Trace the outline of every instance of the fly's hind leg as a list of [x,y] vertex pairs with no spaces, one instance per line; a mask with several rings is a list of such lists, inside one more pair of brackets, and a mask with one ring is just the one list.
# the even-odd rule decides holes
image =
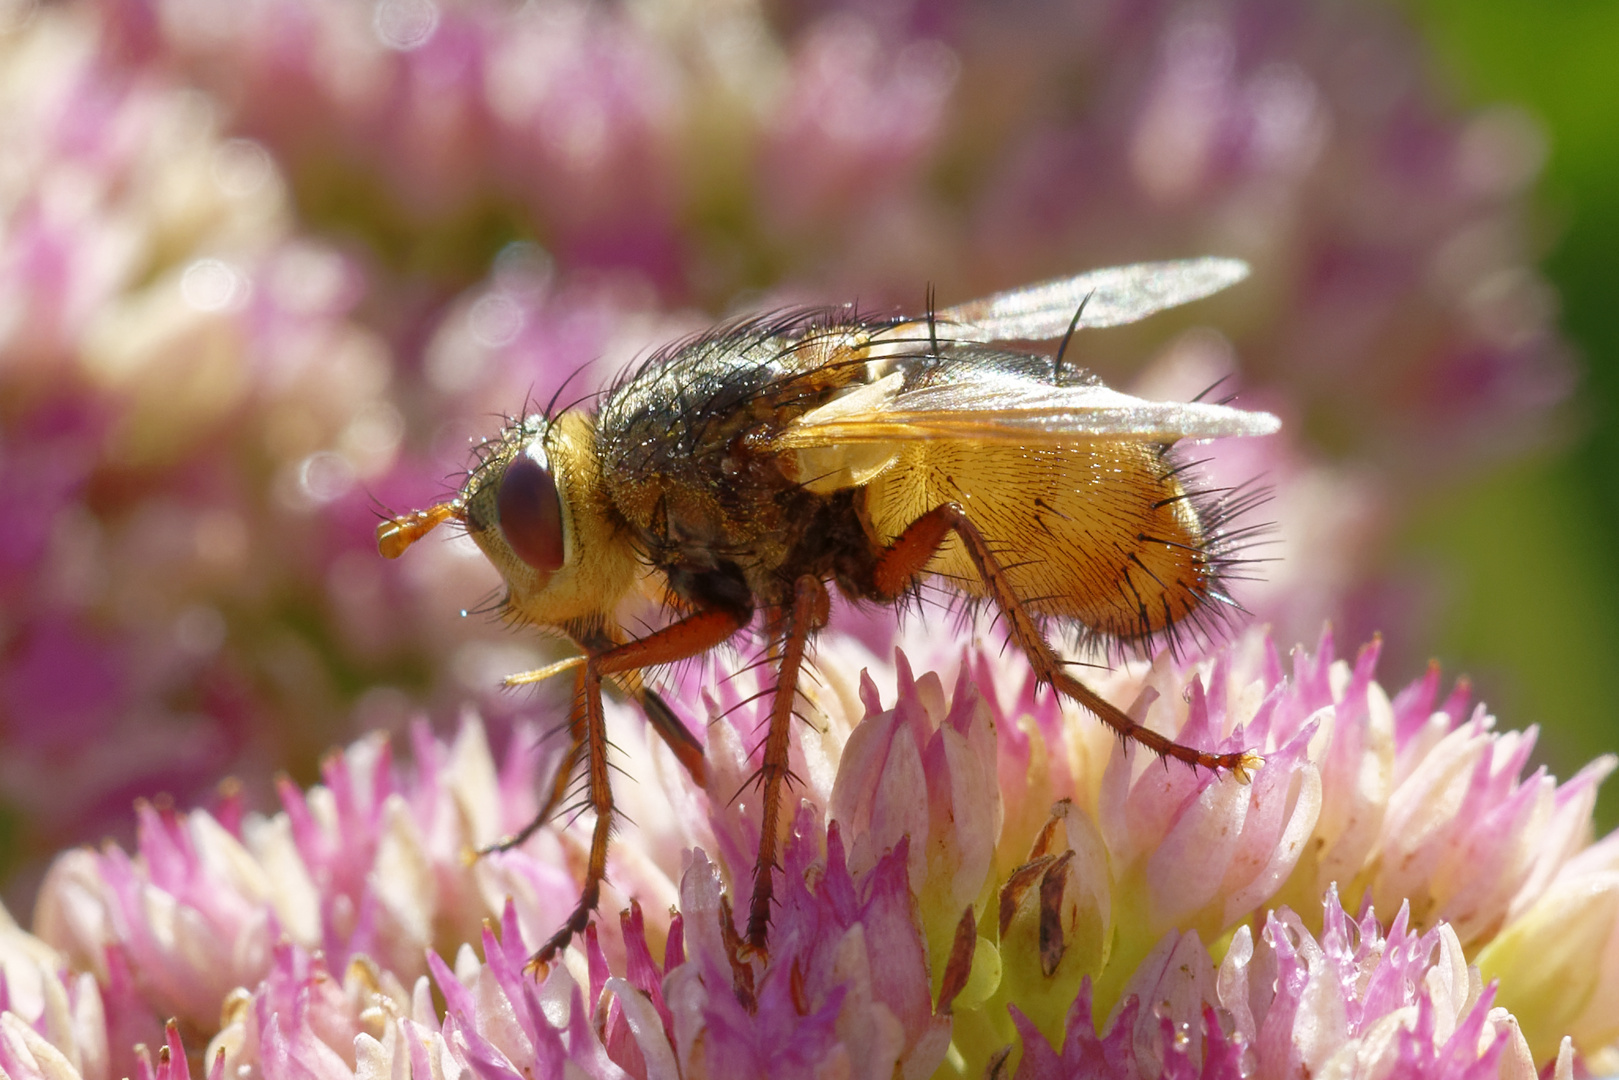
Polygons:
[[[531,956],[525,968],[538,975],[567,943],[584,929],[599,901],[615,812],[609,774],[608,744],[602,700],[602,678],[677,661],[711,650],[741,628],[747,620],[736,612],[702,609],[643,638],[620,644],[585,658],[576,681],[569,731],[582,738],[586,801],[595,815],[586,873],[577,904],[564,925]],[[564,762],[566,772],[571,773],[577,751],[570,751],[570,759]],[[531,824],[521,835],[530,834],[539,825]],[[566,775],[557,782],[566,787]]]
[[1069,674],[1013,588],[1005,571],[986,539],[958,503],[942,504],[913,521],[879,558],[872,581],[879,598],[890,600],[900,597],[953,531],[960,538],[994,603],[1005,618],[1011,636],[1030,661],[1037,677],[1096,715],[1122,737],[1135,740],[1156,754],[1213,770],[1227,770],[1244,783],[1261,759],[1249,752],[1213,754],[1180,744],[1142,725]]

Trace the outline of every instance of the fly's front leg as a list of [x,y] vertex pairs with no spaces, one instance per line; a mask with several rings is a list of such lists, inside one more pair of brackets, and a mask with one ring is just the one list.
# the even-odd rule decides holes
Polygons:
[[1225,769],[1244,782],[1261,760],[1252,753],[1213,754],[1180,744],[1136,721],[1068,673],[1011,584],[1006,572],[981,532],[957,503],[947,503],[933,509],[912,522],[879,559],[874,572],[874,588],[882,599],[897,599],[924,568],[950,533],[959,536],[989,594],[1007,622],[1011,637],[1028,657],[1037,677],[1093,713],[1122,737],[1135,740],[1156,754],[1213,770]]
[[703,609],[647,636],[586,657],[577,681],[570,730],[583,733],[583,760],[586,770],[586,799],[595,816],[585,879],[576,906],[561,928],[527,961],[526,969],[538,975],[574,936],[583,931],[599,900],[613,824],[614,806],[609,773],[608,744],[602,700],[602,679],[624,672],[677,661],[706,652],[736,633],[748,620],[741,613]]
[[[637,669],[618,674],[613,680],[624,692],[638,701],[655,732],[662,738],[697,786],[706,786],[706,769],[702,746],[658,694],[645,685]],[[475,850],[475,857],[508,850],[521,845],[549,820],[565,796],[575,772],[585,755],[587,733],[582,711],[575,707],[570,713],[568,748],[554,775],[550,791],[534,818],[518,832]],[[541,681],[569,668],[583,669],[587,658],[579,655],[538,670],[508,677],[504,682],[509,688]],[[575,685],[575,702],[580,700],[581,689]],[[612,642],[599,647],[598,651],[610,650]]]
[[[540,978],[554,956],[577,934],[582,932],[599,901],[601,885],[605,878],[607,852],[613,824],[614,804],[608,772],[607,743],[601,693],[601,672],[595,658],[588,659],[576,684],[575,714],[583,711],[584,746],[586,769],[586,798],[595,815],[585,879],[575,908],[563,925],[525,964],[525,970]],[[558,785],[564,787],[574,763],[571,759],[564,762],[566,772],[558,776]],[[544,818],[539,818],[523,831],[532,832]]]
[[553,778],[550,790],[533,819],[517,832],[476,850],[477,857],[510,850],[523,844],[549,820],[562,801],[573,776],[586,752],[588,725],[580,704],[584,700],[585,666],[582,662],[576,680],[568,727],[569,748],[561,761]]
[[620,681],[640,704],[649,724],[674,755],[697,787],[706,787],[707,777],[703,746],[657,692],[641,683],[637,673],[628,673]]
[[824,584],[812,574],[797,579],[793,604],[786,614],[776,686],[773,695],[762,764],[755,776],[762,788],[761,833],[747,928],[748,945],[757,950],[764,951],[770,916],[784,786],[790,774],[788,762],[790,726],[800,673],[811,635],[826,625],[829,617],[829,600]]

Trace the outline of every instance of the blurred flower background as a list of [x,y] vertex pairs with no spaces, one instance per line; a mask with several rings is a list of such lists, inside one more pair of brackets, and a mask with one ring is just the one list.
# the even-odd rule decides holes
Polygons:
[[[1403,686],[1436,656],[1513,726],[1544,725],[1538,751],[1563,778],[1619,740],[1608,677],[1619,648],[1619,580],[1605,549],[1619,528],[1619,331],[1606,316],[1619,242],[1619,108],[1605,81],[1619,20],[1611,6],[1422,0],[1412,5],[1245,0],[1198,3],[598,3],[477,0],[4,0],[0,10],[0,601],[0,864],[7,907],[26,913],[52,854],[74,843],[133,836],[132,798],[269,807],[276,773],[310,784],[327,748],[425,716],[445,732],[472,703],[499,748],[555,698],[494,692],[500,676],[548,659],[548,645],[487,615],[497,580],[469,544],[434,540],[385,565],[371,542],[378,513],[420,507],[456,485],[471,443],[530,402],[587,395],[649,348],[728,312],[801,300],[918,309],[930,283],[943,304],[1091,266],[1207,253],[1249,259],[1255,277],[1213,301],[1076,343],[1082,362],[1148,395],[1191,396],[1227,374],[1241,402],[1282,414],[1283,435],[1217,450],[1216,480],[1262,476],[1276,488],[1264,580],[1240,595],[1282,645],[1315,641],[1329,618],[1343,642],[1383,635],[1382,678]],[[1597,812],[1605,832],[1619,814],[1611,792]]]

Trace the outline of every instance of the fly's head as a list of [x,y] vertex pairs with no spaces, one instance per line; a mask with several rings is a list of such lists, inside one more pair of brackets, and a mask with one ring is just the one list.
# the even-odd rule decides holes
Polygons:
[[508,586],[507,612],[516,619],[567,632],[602,623],[639,578],[640,568],[633,546],[618,524],[602,491],[599,463],[594,446],[594,419],[587,414],[571,410],[556,417],[532,416],[513,423],[480,450],[480,459],[455,499],[385,521],[378,529],[379,551],[392,559],[444,520],[459,521]]

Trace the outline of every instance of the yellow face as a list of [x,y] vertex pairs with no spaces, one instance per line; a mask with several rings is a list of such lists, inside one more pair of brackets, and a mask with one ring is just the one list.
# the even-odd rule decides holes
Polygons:
[[601,493],[599,466],[592,451],[593,417],[571,410],[550,421],[537,416],[508,427],[454,501],[384,523],[378,530],[379,547],[386,556],[395,558],[436,524],[450,518],[458,520],[500,574],[508,588],[507,611],[517,619],[577,636],[575,629],[599,627],[643,574],[633,548],[613,519]]

